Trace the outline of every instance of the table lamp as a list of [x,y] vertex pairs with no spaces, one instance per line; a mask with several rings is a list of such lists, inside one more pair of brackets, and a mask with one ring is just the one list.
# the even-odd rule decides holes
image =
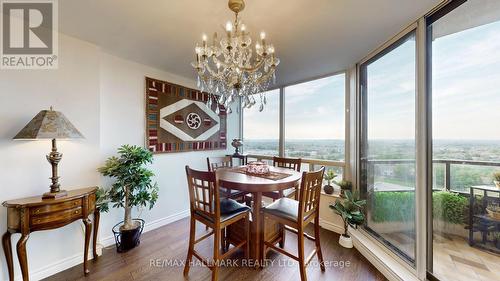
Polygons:
[[52,150],[46,157],[52,168],[52,175],[51,179],[50,192],[44,193],[42,199],[53,199],[63,197],[67,195],[66,191],[60,189],[58,170],[57,171],[58,165],[63,155],[57,151],[56,139],[75,139],[84,138],[82,134],[77,130],[61,112],[54,111],[51,106],[50,110],[42,110],[13,138],[16,140],[27,140],[52,139]]

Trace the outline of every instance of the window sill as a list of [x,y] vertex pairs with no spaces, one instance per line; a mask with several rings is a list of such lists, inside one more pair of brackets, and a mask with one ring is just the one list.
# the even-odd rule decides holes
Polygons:
[[350,228],[349,232],[353,240],[354,247],[366,258],[388,279],[392,281],[420,281],[413,271],[409,269],[407,265],[403,265],[402,262],[390,255],[385,248],[374,241],[369,237],[363,231]]

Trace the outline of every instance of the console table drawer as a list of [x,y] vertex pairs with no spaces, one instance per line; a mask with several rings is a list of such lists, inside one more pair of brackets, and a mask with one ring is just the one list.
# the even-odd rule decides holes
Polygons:
[[30,209],[30,214],[35,216],[48,213],[71,209],[77,207],[81,207],[82,203],[82,199],[78,198],[80,199],[70,200],[72,201],[63,202],[55,204],[46,205],[33,208]]
[[35,216],[31,217],[31,225],[33,226],[37,226],[49,223],[66,222],[70,222],[79,218],[82,216],[82,208],[80,207],[61,211],[45,215],[39,216]]

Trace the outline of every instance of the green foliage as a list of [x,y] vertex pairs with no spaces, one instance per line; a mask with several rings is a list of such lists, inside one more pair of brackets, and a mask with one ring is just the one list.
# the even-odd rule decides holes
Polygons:
[[493,174],[493,177],[495,181],[499,181],[500,183],[500,171],[496,172]]
[[438,192],[433,192],[433,215],[435,219],[438,219],[448,223],[459,224],[464,223],[466,219],[465,216],[465,210],[467,210],[469,203],[467,198],[462,196],[457,193],[448,192],[444,191]]
[[336,178],[338,176],[335,172],[334,170],[330,169],[324,174],[324,178],[328,183],[328,185],[331,185],[332,180]]
[[352,190],[352,182],[344,180],[341,181],[336,183],[342,190]]
[[341,200],[337,199],[335,203],[330,205],[329,207],[334,210],[337,214],[341,216],[344,222],[344,236],[348,236],[347,232],[348,230],[348,225],[354,228],[356,228],[364,222],[364,215],[362,211],[363,207],[366,203],[366,200],[359,200],[359,194],[356,190],[353,194],[351,191],[345,191],[345,199]]
[[[375,192],[373,200],[373,211],[371,214],[373,222],[414,222],[415,204],[414,192]],[[448,223],[459,224],[467,223],[467,216],[469,203],[467,198],[459,194],[445,191],[433,192],[433,214],[434,218]]]
[[151,152],[141,147],[128,145],[123,145],[118,150],[119,157],[113,156],[107,159],[104,166],[97,169],[102,175],[114,178],[115,180],[110,189],[106,190],[102,189],[98,190],[98,205],[101,211],[105,212],[109,210],[108,204],[112,202],[112,207],[117,208],[125,208],[137,206],[145,207],[149,205],[149,210],[153,207],[158,198],[158,184],[152,182],[153,172],[144,166],[152,163],[153,157]]
[[415,207],[415,196],[413,192],[374,192],[373,197],[373,206],[371,215],[374,222],[407,222],[414,221]]

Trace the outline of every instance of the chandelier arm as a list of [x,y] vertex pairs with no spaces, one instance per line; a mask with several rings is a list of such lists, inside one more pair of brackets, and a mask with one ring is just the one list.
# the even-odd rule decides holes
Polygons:
[[250,73],[254,73],[262,67],[265,61],[263,60],[259,61],[254,67],[245,67],[241,69],[243,70]]
[[259,84],[264,82],[268,80],[272,75],[275,71],[275,66],[271,66],[271,67],[270,71],[266,73],[255,81],[258,83],[259,83]]

